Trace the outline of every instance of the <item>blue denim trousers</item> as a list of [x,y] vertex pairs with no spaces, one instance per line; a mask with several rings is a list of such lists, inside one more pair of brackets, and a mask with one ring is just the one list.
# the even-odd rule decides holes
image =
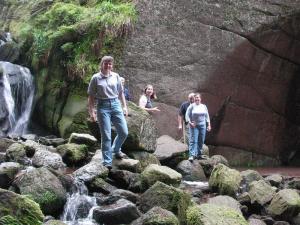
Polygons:
[[196,157],[201,156],[202,152],[201,151],[205,140],[206,132],[206,126],[205,124],[203,125],[197,125],[193,128],[191,127],[189,128],[190,136],[190,140],[189,156],[193,156]]
[[[106,165],[112,165],[112,161],[113,153],[118,153],[120,150],[122,145],[126,139],[128,135],[128,129],[127,125],[119,99],[115,98],[116,99],[107,99],[103,100],[103,99],[99,100],[97,106],[97,117],[101,135],[101,146],[104,163],[102,164]],[[117,134],[111,146],[111,127],[112,123],[116,129]]]

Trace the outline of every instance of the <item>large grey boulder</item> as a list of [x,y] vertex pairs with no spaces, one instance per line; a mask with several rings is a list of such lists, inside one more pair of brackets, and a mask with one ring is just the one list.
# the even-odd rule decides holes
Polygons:
[[152,207],[148,212],[144,214],[139,218],[131,223],[130,225],[158,225],[156,224],[163,225],[179,225],[179,222],[177,217],[171,212],[160,207]]
[[96,146],[98,142],[96,138],[93,136],[89,134],[72,133],[70,137],[69,136],[69,141],[68,141],[69,143],[84,144],[88,146],[93,148],[94,147]]
[[290,220],[294,217],[300,213],[300,197],[296,190],[288,189],[284,189],[279,191],[279,192],[275,194],[270,204],[267,209],[268,213],[274,217],[278,219],[279,218],[283,220]]
[[17,179],[15,179],[12,186],[17,190],[23,195],[27,195],[28,196],[40,205],[42,210],[45,215],[51,215],[56,216],[60,214],[63,209],[64,205],[66,201],[66,191],[63,186],[59,179],[53,174],[45,167],[38,168],[28,167],[27,169],[22,171],[17,175]]
[[211,198],[209,198],[207,203],[212,204],[219,206],[225,206],[231,208],[237,212],[238,213],[242,215],[241,209],[240,208],[241,206],[239,202],[233,198],[229,196],[221,195]]
[[62,158],[58,153],[54,153],[47,150],[39,149],[41,150],[36,151],[32,159],[32,164],[36,167],[48,166],[54,169],[64,169],[66,166],[62,159]]
[[118,224],[127,224],[138,218],[141,215],[136,207],[136,205],[129,201],[124,199],[121,199],[110,205],[103,205],[100,207],[96,207],[93,211],[93,219],[97,222],[101,224],[113,225]]
[[278,174],[274,174],[267,176],[265,179],[265,181],[269,182],[272,186],[279,187],[280,185],[283,181],[283,179],[282,175]]
[[142,212],[146,212],[155,206],[158,206],[162,208],[170,211],[174,213],[178,218],[181,223],[185,224],[186,220],[186,211],[188,207],[192,204],[191,200],[191,196],[183,191],[177,188],[170,186],[158,181],[145,192],[141,196],[139,204]]
[[249,193],[251,201],[252,204],[256,203],[262,206],[271,201],[271,200],[275,194],[275,190],[272,187],[272,186],[267,183],[263,180],[258,180],[260,181],[254,181],[250,184],[249,189]]
[[214,155],[209,158],[204,159],[200,160],[199,161],[199,162],[203,168],[204,172],[207,177],[210,177],[211,174],[216,164],[217,165],[221,163],[227,166],[229,166],[228,160],[224,157],[221,155]]
[[226,206],[218,206],[214,204],[208,204],[210,203],[206,204],[197,205],[189,207],[187,211],[187,225],[209,225],[213,224],[220,225],[248,225],[248,223],[242,215],[235,210]]
[[172,163],[176,165],[178,163],[182,160],[184,156],[186,151],[188,150],[188,146],[187,145],[180,142],[167,135],[161,135],[157,140],[157,147],[154,153],[155,156],[164,164],[170,164],[170,160]]
[[176,171],[168,167],[155,164],[152,164],[145,168],[145,170],[141,173],[141,177],[144,191],[146,189],[158,181],[162,182],[166,184],[175,186],[179,186],[180,183],[182,178],[182,175]]
[[234,169],[230,169],[230,168],[222,164],[217,164],[214,168],[209,179],[209,185],[211,189],[219,193],[219,194],[228,195],[230,196],[235,197],[240,186],[242,179],[240,172]]
[[183,160],[177,165],[176,170],[182,175],[182,179],[184,180],[191,181],[205,181],[206,179],[206,177],[202,167],[198,160],[193,160],[195,161],[191,162],[187,160]]
[[139,160],[132,159],[128,159],[124,158],[120,160],[118,159],[113,160],[113,167],[117,167],[118,169],[132,171],[130,172],[138,173],[142,172],[142,167],[140,162],[139,161]]

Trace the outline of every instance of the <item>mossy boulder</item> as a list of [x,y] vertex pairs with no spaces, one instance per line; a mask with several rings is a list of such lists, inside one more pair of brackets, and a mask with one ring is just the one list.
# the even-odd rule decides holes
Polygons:
[[134,159],[139,160],[139,161],[141,165],[143,171],[147,166],[151,164],[155,164],[160,165],[160,161],[158,159],[155,155],[145,151],[130,151],[129,153],[128,151],[128,156]]
[[39,204],[44,214],[56,216],[60,214],[63,209],[64,205],[66,201],[66,191],[63,186],[60,180],[45,167],[37,168],[31,167],[16,176],[19,176],[14,182],[12,186],[17,190],[23,195],[26,195],[32,199]]
[[61,145],[57,147],[57,150],[62,157],[63,161],[69,166],[78,166],[84,162],[87,158],[88,154],[88,146],[83,144],[80,144],[71,143],[67,144]]
[[144,191],[146,189],[158,181],[162,182],[169,185],[175,186],[179,186],[180,183],[182,178],[182,175],[176,171],[166,166],[162,166],[155,164],[150,164],[141,174],[141,178]]
[[209,179],[209,185],[212,190],[218,192],[219,194],[233,196],[231,197],[235,197],[240,185],[242,178],[239,171],[230,168],[222,164],[217,164],[214,168]]
[[121,160],[115,159],[117,160],[113,160],[113,167],[116,167],[121,170],[127,170],[136,173],[141,173],[142,171],[141,163],[137,160],[133,159],[125,159],[125,158]]
[[10,145],[6,151],[6,155],[7,161],[12,161],[16,162],[23,163],[26,161],[26,153],[25,146],[23,144],[19,143],[15,143],[11,145]]
[[131,223],[131,225],[179,225],[179,221],[177,217],[171,212],[160,207],[153,207],[153,208],[136,220]]
[[254,181],[250,184],[249,189],[249,193],[251,201],[252,204],[256,203],[262,206],[269,202],[273,197],[275,195],[275,191],[274,188],[263,180],[258,180],[260,181]]
[[233,198],[229,196],[220,195],[212,198],[209,198],[207,203],[212,204],[219,206],[225,206],[233,209],[237,212],[242,215],[241,209],[241,205],[238,201]]
[[219,206],[212,204],[202,204],[200,205],[195,205],[188,208],[187,213],[187,225],[249,225],[248,223],[242,215],[235,210],[231,208],[224,206]]
[[291,219],[299,213],[300,213],[300,197],[296,190],[288,189],[283,189],[276,193],[267,209],[268,213],[272,216],[278,219],[286,220],[290,220]]
[[140,207],[141,211],[146,212],[155,206],[158,206],[162,208],[170,211],[174,213],[178,218],[181,224],[186,224],[186,211],[188,207],[192,204],[190,195],[179,189],[168,185],[158,181],[145,192],[141,195],[140,202]]
[[15,225],[41,225],[44,218],[44,216],[40,208],[39,204],[38,204],[32,200],[25,196],[20,195],[13,192],[2,189],[0,189],[0,218],[1,224],[6,225],[14,224]]

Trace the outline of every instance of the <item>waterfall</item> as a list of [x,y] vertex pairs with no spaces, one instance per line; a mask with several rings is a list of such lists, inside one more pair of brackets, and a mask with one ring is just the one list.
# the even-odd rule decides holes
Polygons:
[[84,184],[83,182],[75,180],[74,185],[71,192],[68,196],[67,201],[65,205],[63,215],[61,216],[61,220],[65,223],[69,225],[97,225],[97,223],[93,221],[92,217],[93,209],[97,206],[96,199],[95,197],[88,196],[88,192],[87,188]]
[[[33,78],[28,68],[27,68],[7,62],[0,61],[0,72],[3,71],[2,78],[2,84],[3,94],[2,98],[4,99],[6,112],[5,115],[5,119],[8,120],[9,124],[6,129],[2,127],[0,127],[3,133],[10,135],[21,135],[26,133],[28,124],[30,117],[32,105],[34,94],[34,89]],[[3,114],[1,118],[3,120]]]

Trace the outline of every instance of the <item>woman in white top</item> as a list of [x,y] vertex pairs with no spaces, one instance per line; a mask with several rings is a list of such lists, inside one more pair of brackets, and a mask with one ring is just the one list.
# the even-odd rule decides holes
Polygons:
[[202,104],[201,101],[201,97],[200,93],[196,93],[194,99],[194,103],[189,106],[186,112],[186,120],[189,124],[190,134],[191,147],[189,150],[189,161],[193,161],[193,159],[198,158],[202,159],[202,152],[201,152],[204,142],[206,134],[206,131],[210,131],[211,127],[209,115],[206,105]]
[[145,110],[150,113],[153,112],[160,111],[157,107],[153,107],[152,103],[152,99],[156,99],[157,98],[152,85],[147,85],[144,90],[144,92],[141,96],[139,100],[139,107],[143,108]]

